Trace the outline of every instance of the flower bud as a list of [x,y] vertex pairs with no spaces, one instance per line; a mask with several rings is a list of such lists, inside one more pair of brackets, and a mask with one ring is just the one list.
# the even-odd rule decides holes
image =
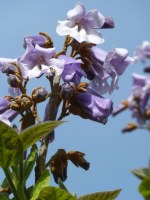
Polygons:
[[21,100],[21,106],[22,110],[26,110],[30,108],[32,105],[32,100],[30,98],[26,97],[22,97]]
[[145,67],[144,70],[144,72],[150,73],[150,67]]
[[10,108],[16,111],[21,111],[22,112],[28,109],[32,106],[32,99],[27,96],[20,96],[15,99],[11,100],[9,104]]
[[122,131],[123,133],[130,132],[138,128],[138,125],[134,123],[129,123],[127,126],[122,129]]
[[17,70],[17,69],[15,65],[11,64],[7,64],[3,65],[3,66],[1,70],[2,72],[8,74],[6,75],[13,74],[18,71]]
[[109,17],[105,17],[105,21],[102,27],[103,28],[107,29],[108,28],[114,28],[115,27],[114,22],[111,16],[107,16]]
[[67,100],[68,99],[73,95],[74,91],[73,87],[68,83],[66,82],[60,86],[60,94],[62,98]]
[[32,93],[32,99],[37,103],[41,103],[39,102],[45,101],[48,96],[48,93],[45,88],[41,87],[37,87],[39,88],[34,89]]
[[10,74],[7,80],[8,84],[12,87],[17,88],[19,88],[21,84],[21,81],[16,75]]
[[85,154],[81,152],[77,151],[69,151],[71,152],[67,152],[69,153],[67,154],[69,159],[75,166],[83,168],[83,169],[88,170],[90,165],[90,163],[85,160],[84,157]]
[[51,172],[53,175],[55,182],[58,183],[58,179],[60,178],[63,182],[66,180],[67,176],[67,168],[68,164],[66,151],[63,149],[58,149],[58,152],[57,150],[56,154],[53,155],[50,163],[50,168]]

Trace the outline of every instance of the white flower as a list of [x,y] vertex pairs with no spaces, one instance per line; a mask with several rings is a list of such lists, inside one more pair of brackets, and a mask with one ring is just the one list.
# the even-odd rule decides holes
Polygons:
[[81,43],[81,42],[85,41],[90,43],[99,44],[104,42],[104,40],[102,37],[102,35],[95,29],[101,29],[105,22],[105,17],[99,12],[97,10],[93,10],[86,12],[85,8],[82,4],[78,3],[77,3],[74,9],[68,11],[67,16],[67,20],[63,21],[58,21],[58,23],[56,31],[60,36],[68,35],[76,40]]

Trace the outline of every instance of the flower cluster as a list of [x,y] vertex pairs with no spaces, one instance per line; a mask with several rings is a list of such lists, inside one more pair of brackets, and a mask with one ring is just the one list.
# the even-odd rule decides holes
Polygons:
[[[134,130],[138,128],[142,128],[149,129],[150,127],[150,77],[147,76],[134,73],[133,75],[132,73],[132,90],[131,95],[126,99],[128,100],[123,100],[118,107],[119,108],[114,109],[113,114],[113,116],[117,115],[119,113],[128,108],[131,112],[132,113],[132,117],[136,119],[136,123],[130,123],[121,131],[125,132],[129,132]],[[144,41],[141,46],[139,46],[136,50],[136,52],[134,58],[135,63],[138,61],[144,62],[145,63],[150,57],[150,42],[146,41]],[[150,67],[147,67],[143,69],[146,72],[150,72]]]
[[[40,121],[37,110],[37,104],[44,101],[48,98],[50,98],[45,110],[45,115],[43,121],[52,120],[56,119],[58,108],[61,102],[63,102],[62,111],[59,120],[70,114],[78,115],[83,118],[99,122],[105,124],[109,115],[112,113],[112,108],[113,102],[109,99],[105,99],[102,95],[106,93],[111,93],[113,90],[118,88],[118,80],[126,68],[134,60],[128,56],[128,50],[121,48],[116,48],[108,52],[96,46],[96,44],[100,44],[104,42],[104,39],[98,29],[109,28],[114,28],[114,22],[112,17],[104,16],[97,10],[91,10],[87,12],[83,4],[77,3],[74,9],[70,10],[67,14],[67,20],[58,22],[56,32],[60,35],[66,36],[62,51],[57,52],[50,37],[47,33],[40,32],[39,35],[34,35],[25,37],[23,46],[25,50],[24,54],[20,57],[12,59],[0,58],[0,70],[7,75],[8,79],[9,89],[10,96],[5,96],[0,99],[0,119],[10,125],[13,120],[19,113],[22,117],[21,121],[25,124],[23,128],[27,127],[28,124],[26,115],[33,119],[31,123],[35,123],[35,120]],[[28,81],[33,78],[39,78],[45,75],[50,82],[51,90],[49,93],[44,87],[40,86],[33,90],[32,94],[28,96],[26,87]],[[67,54],[68,47],[71,47],[71,51],[70,55]]]

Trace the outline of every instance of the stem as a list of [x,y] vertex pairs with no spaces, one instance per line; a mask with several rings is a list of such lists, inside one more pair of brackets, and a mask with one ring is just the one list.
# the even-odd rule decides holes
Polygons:
[[[37,163],[35,169],[35,182],[37,182],[37,181],[45,170],[46,168],[46,158],[48,149],[49,141],[51,134],[51,133],[44,138],[43,138],[40,149],[39,157],[37,159]],[[56,76],[54,86],[53,84],[52,92],[52,96],[50,98],[49,103],[48,120],[55,120],[59,104],[58,97],[58,92],[60,80],[61,77],[60,76]]]
[[[14,184],[11,177],[10,171],[7,167],[7,169],[3,169],[5,174],[10,187],[12,192],[13,193],[16,200],[20,200],[19,194],[18,194]],[[23,199],[22,198],[22,200],[23,200]]]

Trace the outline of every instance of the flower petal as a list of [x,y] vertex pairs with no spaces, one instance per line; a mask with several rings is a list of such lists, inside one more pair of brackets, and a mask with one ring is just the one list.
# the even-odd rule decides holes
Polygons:
[[87,12],[85,19],[86,20],[88,25],[92,28],[100,28],[104,25],[105,19],[105,17],[99,12],[95,9],[96,10],[91,10]]
[[24,37],[24,42],[23,47],[26,48],[28,43],[30,43],[35,46],[36,44],[41,45],[42,45],[47,41],[46,37],[45,37],[42,35],[34,35],[30,36]]
[[80,22],[80,21],[85,14],[86,11],[84,6],[82,4],[78,3],[77,3],[75,7],[76,8],[71,9],[73,10],[68,11],[67,15],[67,19],[73,22],[73,23],[77,23]]
[[13,59],[7,58],[0,58],[0,71],[4,64],[6,64],[16,62],[17,62],[17,58]]
[[89,27],[86,27],[86,31],[87,39],[86,41],[90,43],[96,44],[100,44],[104,43],[104,39],[101,34],[101,33],[96,30]]
[[58,21],[56,29],[57,34],[61,35],[62,36],[66,35],[70,35],[71,30],[74,26],[74,25],[71,21],[65,20],[67,21]]

